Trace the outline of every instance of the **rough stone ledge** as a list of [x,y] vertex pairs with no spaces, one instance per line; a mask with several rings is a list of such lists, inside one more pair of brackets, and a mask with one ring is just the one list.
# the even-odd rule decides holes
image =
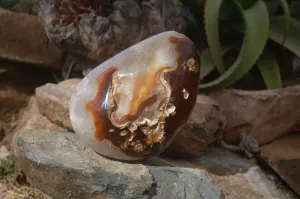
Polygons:
[[69,198],[75,199],[79,198],[92,199],[100,198],[109,199],[166,199],[170,198],[175,199],[216,199],[223,198],[238,199],[242,198],[249,199],[255,198],[278,199],[284,198],[289,199],[297,198],[287,190],[282,190],[277,188],[274,182],[270,181],[259,167],[255,166],[250,168],[246,173],[240,174],[221,176],[214,175],[202,169],[191,169],[179,167],[153,166],[146,166],[136,163],[124,163],[107,159],[80,144],[76,139],[73,134],[68,132],[60,133],[48,131],[39,131],[25,130],[16,134],[13,141],[13,154],[17,167],[25,173],[30,184],[39,189],[54,199]]
[[240,140],[240,134],[245,133],[253,138],[261,145],[269,143],[290,132],[298,131],[300,128],[300,109],[294,107],[300,107],[300,85],[294,85],[296,86],[291,86],[280,89],[254,91],[248,91],[232,89],[218,91],[207,95],[210,97],[224,110],[223,112],[226,118],[227,123],[224,132],[224,138],[227,143],[234,144],[238,144]]
[[24,131],[16,134],[13,141],[13,154],[17,165],[27,176],[29,183],[55,199],[68,198],[106,198],[144,198],[143,193],[151,187],[153,181],[148,169],[144,166],[140,164],[128,164],[110,160],[98,155],[90,149],[80,145],[71,133],[59,133],[48,131]]
[[56,85],[58,84],[47,83],[46,85],[36,88],[36,95],[38,103],[39,110],[41,114],[45,116],[52,122],[57,125],[68,129],[71,130],[73,129],[71,123],[69,116],[69,101],[73,93],[73,89],[67,89],[61,86]]
[[264,160],[268,163],[295,192],[300,196],[300,136],[299,132],[295,133],[292,133],[285,135],[271,143],[263,146],[261,149],[261,155]]

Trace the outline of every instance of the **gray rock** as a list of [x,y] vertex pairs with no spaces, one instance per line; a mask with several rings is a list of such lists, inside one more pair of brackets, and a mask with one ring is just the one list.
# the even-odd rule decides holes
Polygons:
[[140,164],[131,164],[123,163],[107,159],[97,154],[90,149],[83,146],[75,139],[71,133],[59,133],[47,131],[24,131],[16,134],[13,141],[13,153],[16,164],[27,176],[29,183],[55,199],[68,198],[76,199],[79,198],[133,198],[131,199],[147,198],[144,192],[150,188],[153,182],[152,177],[146,167]]
[[[39,0],[40,7],[39,16],[44,25],[46,31],[49,38],[62,49],[67,51],[86,56],[93,60],[97,60],[101,62],[130,46],[146,38],[163,31],[172,30],[183,33],[187,27],[189,11],[185,8],[181,6],[175,6],[171,0],[141,0],[137,1],[133,0],[116,0],[111,4],[104,6],[104,12],[109,12],[101,16],[94,16],[92,12],[88,13],[86,17],[82,17],[75,25],[67,26],[62,26],[55,23],[49,23],[50,19],[56,15],[55,9],[51,9],[55,3],[62,2],[62,0]],[[112,2],[110,1],[101,1],[104,2]]]
[[206,170],[211,173],[215,175],[223,176],[228,175],[233,175],[237,173],[244,173],[248,171],[252,166],[256,165],[256,159],[248,159],[239,154],[234,153],[223,148],[217,147],[210,147],[205,150],[200,156],[192,158],[187,159],[181,158],[174,158],[170,157],[160,156],[153,157],[147,160],[147,165],[156,166],[162,166],[179,167],[201,169]]
[[150,172],[153,176],[155,181],[156,190],[148,193],[153,195],[152,199],[168,199],[166,198],[175,199],[215,199],[220,198],[220,193],[216,190],[208,183],[207,183],[205,179],[200,176],[195,174],[188,171],[183,168],[154,167],[149,167]]
[[255,199],[259,198],[270,199],[279,199],[283,198],[288,199],[294,199],[299,198],[288,189],[281,189],[277,187],[275,182],[268,179],[267,175],[257,166],[253,166],[245,174],[239,174],[223,176],[217,176],[210,173],[205,170],[199,169],[191,169],[175,167],[174,168],[164,167],[149,167],[150,173],[152,174],[155,181],[155,190],[149,193],[155,194],[151,197],[154,199],[164,199],[168,198],[185,199],[218,199],[222,198],[231,199]]
[[291,199],[298,198],[287,189],[281,189],[277,187],[274,181],[270,180],[267,176],[259,167],[255,166],[251,167],[248,171],[242,174],[238,173],[231,175],[218,176],[210,173],[203,169],[194,169],[179,167],[165,167],[145,166],[136,162],[128,163],[110,160],[102,156],[97,154],[90,149],[83,146],[75,139],[74,134],[65,132],[60,133],[48,131],[34,131],[26,130],[16,134],[13,141],[12,151],[17,167],[25,173],[30,184],[39,189],[54,199],[69,198],[75,199],[86,198],[143,199],[217,199],[222,198],[237,199],[241,198],[250,199],[255,198],[278,199],[282,198]]

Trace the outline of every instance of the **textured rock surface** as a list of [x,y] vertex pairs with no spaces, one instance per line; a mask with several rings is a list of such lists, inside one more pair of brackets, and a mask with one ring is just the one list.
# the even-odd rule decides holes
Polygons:
[[46,35],[42,25],[39,22],[37,17],[32,15],[27,15],[22,13],[6,12],[0,12],[0,39],[1,43],[0,48],[0,57],[6,59],[20,62],[33,64],[42,66],[60,68],[60,61],[62,53],[55,45],[50,42]]
[[240,174],[220,176],[214,175],[202,169],[193,169],[174,167],[164,167],[144,166],[140,164],[130,164],[109,160],[93,152],[91,149],[84,147],[75,140],[72,133],[61,133],[45,131],[25,131],[16,134],[13,144],[13,152],[18,168],[25,172],[29,182],[34,186],[55,199],[66,198],[94,198],[137,199],[141,198],[146,199],[164,199],[168,198],[181,199],[217,199],[221,198],[238,199],[242,198],[249,199],[255,198],[278,199],[284,198],[288,199],[297,198],[287,190],[277,188],[274,182],[268,179],[261,169],[255,166],[250,168],[247,172]]
[[266,162],[280,175],[283,180],[289,184],[291,188],[292,188],[300,195],[300,133],[295,133],[293,134],[288,134],[280,138],[269,144],[265,145],[261,147],[261,155]]
[[21,168],[25,173],[30,184],[33,185],[55,199],[66,198],[118,198],[144,198],[143,193],[152,186],[152,177],[145,166],[138,164],[128,164],[109,160],[96,154],[90,149],[79,144],[72,134],[65,136],[61,133],[46,131],[25,131],[15,135],[13,146],[13,151],[18,168]]
[[295,131],[300,129],[300,109],[294,107],[300,107],[300,87],[298,84],[297,86],[287,87],[283,89],[273,90],[253,91],[231,90],[226,90],[209,94],[209,96],[217,102],[224,111],[224,115],[226,116],[227,123],[224,136],[227,143],[236,144],[240,141],[240,134],[245,133],[249,135],[259,142],[259,144],[265,144],[276,139],[284,134]]
[[232,199],[255,199],[259,198],[270,199],[279,199],[284,198],[286,199],[297,198],[294,194],[286,190],[281,190],[277,188],[273,181],[268,180],[266,176],[258,166],[251,167],[248,172],[243,174],[230,175],[226,176],[219,176],[213,175],[204,170],[198,169],[192,169],[173,167],[175,168],[161,167],[150,168],[150,172],[153,176],[157,186],[155,199],[175,198],[182,199],[215,199],[219,198]]
[[37,88],[36,89],[36,95],[40,112],[41,114],[45,116],[52,122],[62,127],[69,128],[67,129],[72,129],[72,127],[69,116],[69,101],[72,95],[74,90],[71,88],[67,88],[63,86],[60,86],[56,84],[49,83],[45,85]]
[[203,169],[213,174],[222,176],[227,175],[233,175],[237,173],[244,173],[248,171],[252,166],[256,165],[256,159],[248,159],[240,155],[227,150],[223,148],[215,147],[211,147],[206,149],[200,156],[193,158],[174,158],[162,156],[156,156],[151,158],[147,160],[146,164],[154,166],[164,166],[179,167],[192,168]]
[[210,98],[204,95],[198,95],[196,103],[188,121],[183,127],[178,136],[174,140],[167,150],[163,153],[168,156],[185,157],[190,157],[199,156],[210,144],[214,142],[221,137],[221,131],[223,130],[226,123],[226,120],[220,108],[217,103]]
[[68,89],[72,89],[74,90],[78,84],[81,80],[82,79],[76,78],[72,78],[74,79],[69,79],[61,82],[56,85],[60,86],[61,88]]
[[108,15],[109,16],[84,17],[75,24],[77,25],[67,26],[63,27],[55,24],[49,23],[50,18],[54,16],[55,12],[53,9],[49,9],[55,2],[59,2],[61,1],[49,0],[41,0],[39,16],[45,25],[45,29],[50,39],[60,47],[70,52],[72,52],[85,55],[94,60],[103,61],[114,55],[124,49],[152,35],[168,30],[183,32],[186,28],[188,20],[188,11],[182,7],[176,6],[175,7],[171,0],[144,0],[140,1],[126,0],[121,1],[117,0],[113,1],[112,10]]
[[220,198],[220,192],[213,187],[201,174],[206,171],[203,170],[199,171],[195,170],[195,171],[182,168],[155,167],[150,168],[150,172],[153,176],[155,183],[156,188],[155,192],[149,192],[153,195],[152,199],[165,199],[169,198],[184,199],[215,199]]
[[19,119],[18,119],[16,127],[15,132],[27,130],[35,131],[36,130],[46,130],[60,132],[66,132],[67,130],[56,125],[49,121],[46,117],[42,115],[39,111],[38,105],[36,97],[31,97],[29,101],[28,105],[22,112]]

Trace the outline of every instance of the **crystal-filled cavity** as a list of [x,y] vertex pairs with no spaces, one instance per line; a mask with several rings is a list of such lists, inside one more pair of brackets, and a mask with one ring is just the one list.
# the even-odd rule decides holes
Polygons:
[[70,104],[70,117],[73,128],[80,141],[102,155],[121,160],[131,160],[142,159],[152,155],[156,155],[164,151],[172,141],[182,126],[188,119],[196,100],[200,75],[200,56],[193,42],[184,35],[173,31],[168,31],[153,36],[130,47],[101,64],[90,72],[79,84],[75,93],[72,97]]

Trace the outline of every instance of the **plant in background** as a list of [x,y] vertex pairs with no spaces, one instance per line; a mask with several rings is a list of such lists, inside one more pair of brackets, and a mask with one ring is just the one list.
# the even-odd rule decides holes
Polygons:
[[32,10],[34,4],[36,0],[0,0],[0,7],[1,7],[12,10],[13,11],[19,12],[30,13]]
[[2,160],[0,166],[0,177],[2,177],[15,172],[15,166],[13,162],[9,160]]
[[19,0],[0,0],[0,7],[7,8],[11,8],[18,3],[19,3]]
[[283,76],[293,77],[293,59],[294,61],[294,67],[299,66],[300,48],[300,15],[297,11],[300,7],[300,1],[298,0],[238,0],[195,0],[194,4],[197,4],[197,11],[193,4],[188,1],[180,1],[191,8],[196,26],[192,27],[187,34],[197,43],[203,43],[198,45],[202,59],[201,74],[202,82],[200,86],[200,92],[213,91],[232,87],[248,75],[250,71],[259,72],[259,76],[264,82],[265,87],[269,89],[280,88],[283,84],[282,82]]

